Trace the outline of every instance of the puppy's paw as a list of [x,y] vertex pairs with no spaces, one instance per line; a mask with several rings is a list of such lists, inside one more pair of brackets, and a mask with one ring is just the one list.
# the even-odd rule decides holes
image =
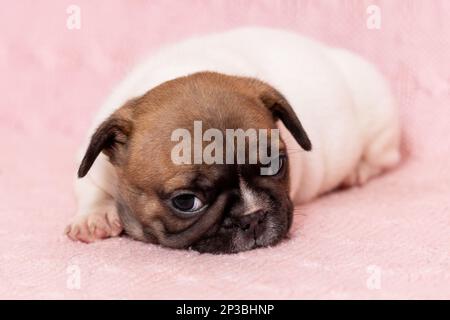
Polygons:
[[90,243],[99,240],[120,235],[123,229],[122,223],[116,209],[112,207],[106,208],[98,208],[88,214],[80,214],[75,217],[72,223],[67,226],[65,230],[65,234],[74,241],[81,241],[86,243]]

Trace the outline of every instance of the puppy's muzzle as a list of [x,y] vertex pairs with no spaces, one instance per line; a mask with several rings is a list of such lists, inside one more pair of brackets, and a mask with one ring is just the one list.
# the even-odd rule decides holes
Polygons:
[[224,222],[224,228],[238,228],[242,232],[243,232],[246,237],[256,239],[262,235],[264,231],[263,222],[264,224],[267,214],[268,213],[262,210],[258,210],[252,213],[237,217],[226,218]]

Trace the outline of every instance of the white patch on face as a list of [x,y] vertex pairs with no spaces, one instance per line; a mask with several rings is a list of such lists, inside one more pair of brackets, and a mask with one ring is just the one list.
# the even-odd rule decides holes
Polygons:
[[239,182],[241,195],[244,202],[244,211],[243,215],[247,215],[255,212],[261,209],[262,208],[260,204],[259,203],[259,199],[255,191],[249,187],[247,183],[241,178],[240,179],[240,184]]

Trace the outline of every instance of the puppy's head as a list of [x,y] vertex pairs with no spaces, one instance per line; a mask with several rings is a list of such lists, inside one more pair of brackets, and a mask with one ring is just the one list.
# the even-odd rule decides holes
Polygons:
[[[78,172],[79,177],[85,176],[100,152],[106,154],[116,170],[118,178],[117,206],[126,231],[133,238],[175,248],[192,248],[201,252],[222,253],[232,253],[276,244],[287,234],[292,220],[292,204],[288,196],[288,161],[283,141],[278,140],[278,169],[270,175],[261,175],[261,168],[265,165],[258,156],[255,163],[232,161],[226,161],[227,155],[236,160],[236,155],[242,147],[235,144],[231,151],[218,148],[211,153],[217,161],[210,163],[195,160],[190,163],[177,163],[173,162],[174,149],[179,142],[173,140],[173,134],[178,129],[186,130],[193,140],[192,149],[187,148],[187,156],[196,157],[196,147],[208,149],[208,138],[198,137],[194,123],[201,121],[202,133],[211,128],[226,137],[227,129],[256,130],[265,129],[270,133],[270,129],[276,129],[275,121],[281,120],[297,141],[306,150],[311,150],[311,143],[291,107],[281,94],[266,84],[254,79],[228,76],[215,73],[205,72],[169,81],[151,90],[143,96],[130,101],[103,122],[94,134]],[[246,137],[246,141],[260,139],[258,135]],[[250,151],[246,149],[243,153],[248,156]],[[275,150],[267,150],[270,155]]]

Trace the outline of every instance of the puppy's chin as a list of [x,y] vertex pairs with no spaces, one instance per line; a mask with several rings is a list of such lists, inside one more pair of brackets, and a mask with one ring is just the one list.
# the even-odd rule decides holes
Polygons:
[[284,212],[268,213],[264,221],[259,225],[257,230],[244,230],[238,227],[233,226],[229,227],[222,224],[213,235],[202,238],[191,246],[192,249],[202,253],[225,254],[236,253],[262,247],[266,247],[275,245],[285,238],[289,230],[292,212],[286,211]]

